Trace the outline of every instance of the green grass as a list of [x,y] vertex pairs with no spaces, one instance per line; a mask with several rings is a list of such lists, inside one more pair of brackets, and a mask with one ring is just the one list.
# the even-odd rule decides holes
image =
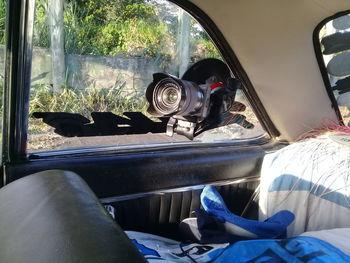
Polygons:
[[90,112],[111,112],[118,115],[128,111],[138,111],[146,114],[147,104],[143,94],[138,94],[135,92],[127,91],[121,86],[117,86],[109,88],[103,88],[91,87],[81,90],[64,86],[60,92],[53,92],[51,86],[47,85],[37,85],[32,87],[30,96],[29,115],[29,130],[32,132],[42,131],[46,125],[43,125],[41,120],[36,119],[31,115],[35,112],[62,112],[77,113],[91,119]]

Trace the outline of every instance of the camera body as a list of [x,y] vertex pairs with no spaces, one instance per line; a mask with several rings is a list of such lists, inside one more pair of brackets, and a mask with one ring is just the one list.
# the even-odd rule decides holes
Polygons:
[[167,134],[171,136],[175,129],[175,131],[188,137],[186,130],[190,130],[191,133],[195,125],[189,125],[201,122],[209,115],[210,103],[210,96],[211,90],[209,84],[197,85],[196,83],[180,79],[164,73],[157,73],[153,75],[153,81],[147,89],[146,96],[149,103],[148,113],[154,116],[161,117],[171,117],[167,126]]
[[151,114],[155,116],[168,116],[179,115],[185,117],[195,117],[199,119],[204,119],[208,115],[210,95],[210,85],[206,84],[202,85],[197,85],[196,83],[180,79],[165,73],[155,73],[153,76],[153,81],[147,89],[146,96],[147,100],[151,102],[148,111]]

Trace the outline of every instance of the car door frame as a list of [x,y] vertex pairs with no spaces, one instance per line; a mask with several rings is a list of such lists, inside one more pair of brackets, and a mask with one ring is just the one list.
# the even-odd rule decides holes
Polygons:
[[[82,151],[68,150],[31,154],[26,152],[31,65],[34,13],[34,0],[13,0],[8,2],[8,8],[5,75],[5,88],[3,148],[3,159],[4,171],[2,184],[6,184],[35,172],[50,169],[62,169],[75,171],[85,179],[99,197],[108,197],[116,195],[137,193],[213,182],[219,180],[235,180],[245,177],[258,177],[261,163],[266,151],[272,151],[286,145],[274,139],[280,134],[267,114],[256,93],[248,76],[242,67],[233,51],[220,31],[208,15],[187,0],[170,0],[189,13],[199,22],[209,35],[226,61],[234,76],[242,80],[244,92],[259,120],[268,135],[249,140],[239,140],[226,143],[215,143],[173,146],[159,146],[126,150],[120,150],[107,147],[97,150],[93,147]],[[147,185],[147,179],[156,183]],[[124,172],[118,174],[117,170],[121,168]],[[106,168],[97,168],[96,164]],[[121,185],[121,187],[110,187],[116,185]]]

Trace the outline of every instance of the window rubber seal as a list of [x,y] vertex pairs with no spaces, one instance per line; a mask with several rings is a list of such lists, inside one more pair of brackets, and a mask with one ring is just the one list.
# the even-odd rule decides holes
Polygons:
[[27,129],[29,96],[31,65],[33,26],[35,0],[12,0],[7,2],[6,18],[5,65],[4,90],[4,112],[3,135],[3,164],[9,163],[15,160],[26,158]]

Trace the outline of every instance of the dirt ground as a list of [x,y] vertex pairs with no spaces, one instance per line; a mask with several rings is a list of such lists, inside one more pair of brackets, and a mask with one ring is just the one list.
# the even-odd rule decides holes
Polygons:
[[[29,152],[75,148],[101,146],[138,147],[147,146],[154,144],[173,144],[181,142],[190,142],[190,140],[183,136],[177,135],[170,137],[165,134],[154,134],[150,133],[146,134],[128,135],[101,136],[85,137],[64,137],[54,133],[53,128],[49,128],[45,133],[30,134],[28,138],[28,143],[27,147]],[[228,127],[224,127],[211,130],[204,133],[195,138],[193,142],[216,142],[228,140],[231,141],[237,139],[252,138],[264,134],[264,131],[260,125],[256,125],[254,129],[245,129],[236,124],[233,124]]]
[[[27,146],[28,152],[46,151],[53,150],[68,149],[85,147],[106,146],[129,147],[137,147],[148,146],[152,144],[173,144],[181,142],[190,142],[190,140],[183,136],[177,135],[170,137],[163,133],[154,134],[150,133],[146,134],[105,136],[83,137],[64,137],[59,135],[54,132],[54,128],[42,123],[36,123],[31,125],[36,129],[30,129],[28,137],[28,144]],[[237,124],[233,124],[210,130],[201,134],[194,139],[194,143],[207,142],[220,142],[241,139],[253,138],[265,134],[265,132],[261,126],[255,115],[249,106],[246,109],[242,114],[246,116],[246,120],[254,124],[254,129],[246,129]],[[249,105],[247,101],[241,98],[241,102],[248,106]]]

